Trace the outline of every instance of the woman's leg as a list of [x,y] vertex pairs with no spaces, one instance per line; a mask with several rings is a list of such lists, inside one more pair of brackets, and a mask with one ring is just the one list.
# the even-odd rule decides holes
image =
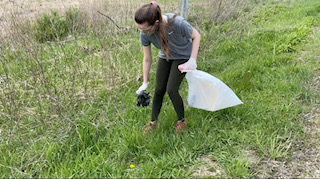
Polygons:
[[179,88],[184,77],[185,77],[185,73],[181,73],[179,69],[178,68],[179,65],[188,61],[187,59],[185,60],[176,60],[172,61],[171,67],[168,80],[167,87],[167,92],[173,104],[175,110],[177,114],[178,120],[184,120],[184,108],[183,101],[179,93]]
[[151,121],[156,121],[160,112],[162,106],[163,98],[165,94],[167,85],[168,79],[170,73],[171,65],[172,61],[169,61],[169,62],[164,59],[160,59],[159,57],[156,74],[156,86],[153,98],[152,109],[151,117]]

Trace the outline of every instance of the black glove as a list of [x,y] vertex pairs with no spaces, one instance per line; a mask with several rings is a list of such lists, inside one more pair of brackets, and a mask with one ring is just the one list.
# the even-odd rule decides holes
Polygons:
[[143,91],[138,94],[137,95],[137,106],[139,107],[140,105],[144,107],[149,105],[150,103],[150,97],[149,92],[147,93],[144,91]]

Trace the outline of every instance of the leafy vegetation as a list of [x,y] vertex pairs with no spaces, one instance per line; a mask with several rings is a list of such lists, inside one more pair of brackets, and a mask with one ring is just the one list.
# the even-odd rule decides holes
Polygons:
[[62,40],[66,36],[75,32],[81,33],[85,30],[86,26],[83,20],[86,16],[87,15],[79,10],[81,9],[74,8],[70,8],[66,13],[66,15],[61,15],[55,10],[51,10],[51,14],[44,13],[42,17],[38,18],[35,27],[35,35],[37,40],[41,42],[52,41]]

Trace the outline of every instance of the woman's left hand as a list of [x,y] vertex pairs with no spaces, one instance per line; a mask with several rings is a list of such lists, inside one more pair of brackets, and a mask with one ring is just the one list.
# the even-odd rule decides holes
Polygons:
[[178,66],[178,68],[181,72],[182,73],[187,72],[192,70],[196,70],[197,66],[196,60],[194,58],[190,58],[188,61]]

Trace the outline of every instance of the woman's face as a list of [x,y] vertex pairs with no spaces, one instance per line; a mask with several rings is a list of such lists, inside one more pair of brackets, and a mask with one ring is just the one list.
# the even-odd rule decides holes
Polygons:
[[156,22],[154,25],[150,25],[146,22],[141,24],[136,23],[136,26],[142,33],[152,35],[150,34],[154,34],[156,30],[156,24],[155,26]]

